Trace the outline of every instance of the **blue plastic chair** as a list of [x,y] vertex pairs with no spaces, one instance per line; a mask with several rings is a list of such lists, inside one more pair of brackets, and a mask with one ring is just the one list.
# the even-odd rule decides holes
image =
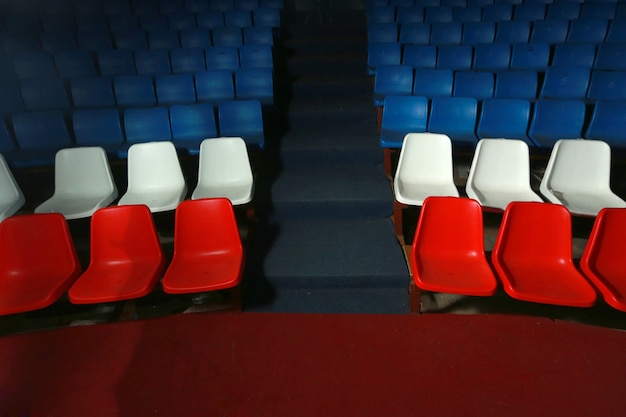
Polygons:
[[421,96],[387,96],[384,102],[381,129],[379,140],[381,148],[401,149],[404,137],[407,133],[420,133],[426,131],[428,116],[428,98]]
[[243,39],[244,45],[265,45],[272,46],[274,43],[274,32],[271,26],[267,26],[255,25],[253,26],[245,27],[242,29],[243,33]]
[[478,123],[477,130],[478,139],[491,138],[520,139],[533,146],[533,143],[527,135],[530,118],[530,101],[521,99],[513,99],[493,98],[483,100],[481,112]]
[[515,70],[528,70],[545,71],[549,64],[550,54],[550,45],[546,43],[528,43],[526,44],[513,44],[511,48],[511,60],[509,66],[510,69]]
[[437,96],[451,96],[453,88],[453,71],[449,69],[416,69],[414,73],[414,78],[412,95],[417,96],[423,96],[429,98]]
[[111,50],[101,50],[96,52],[97,62],[100,74],[100,75],[105,76],[130,75],[136,74],[136,70],[133,51],[127,50],[109,49]]
[[98,75],[98,72],[92,53],[88,51],[75,49],[66,50],[58,51],[54,53],[54,61],[58,74],[61,78],[66,79],[77,77],[92,76]]
[[148,42],[150,49],[174,49],[180,47],[180,40],[177,31],[170,29],[155,29],[147,32]]
[[210,0],[211,4],[211,9],[213,10],[217,10],[223,12],[234,9],[235,8],[234,1],[235,0]]
[[275,9],[282,10],[285,8],[285,1],[283,0],[260,0],[259,2],[260,8],[271,8]]
[[205,10],[207,11],[198,12],[196,16],[197,23],[198,29],[207,29],[211,30],[220,27],[224,27],[224,17],[222,12],[215,10]]
[[554,66],[575,67],[576,66],[590,68],[593,66],[595,60],[596,50],[596,45],[591,43],[572,44],[567,43],[565,44],[559,44],[554,46],[554,52],[551,65]]
[[195,73],[195,83],[197,99],[198,102],[206,102],[215,106],[222,101],[235,100],[235,94],[233,74],[230,70],[207,70]]
[[368,8],[367,12],[367,20],[368,24],[376,23],[380,23],[395,22],[396,11],[394,6],[390,6],[386,4],[382,5]]
[[424,6],[411,5],[409,6],[396,6],[396,22],[401,25],[409,23],[420,23],[424,21]]
[[438,6],[426,6],[424,10],[425,14],[425,22],[453,22],[453,8],[449,6]]
[[113,33],[120,31],[140,29],[139,18],[135,15],[131,13],[126,14],[112,14],[108,15],[108,22],[109,30]]
[[201,12],[210,11],[210,1],[208,0],[186,0],[185,3],[185,9],[191,12],[193,12],[197,14]]
[[196,102],[196,96],[194,82],[194,78],[192,73],[186,73],[182,74],[178,74],[162,75],[156,76],[155,82],[156,88],[157,101],[159,105],[191,104]]
[[237,100],[258,100],[263,107],[272,107],[274,103],[274,96],[273,73],[271,69],[263,68],[242,68],[235,72],[235,96]]
[[494,22],[484,21],[479,22],[469,22],[463,23],[463,32],[462,43],[467,45],[486,44],[490,44],[494,42],[495,36],[496,25]]
[[240,64],[240,68],[260,68],[271,69],[274,67],[274,63],[272,51],[272,47],[269,45],[254,45],[244,44],[239,48]]
[[20,150],[11,154],[11,163],[16,168],[50,166],[54,165],[56,151],[74,145],[68,131],[63,113],[59,111],[30,111],[12,115],[12,123],[16,141]]
[[230,10],[224,11],[224,18],[226,27],[236,27],[241,28],[249,26],[252,26],[252,16],[250,10],[244,10],[235,8]]
[[179,11],[174,13],[168,14],[169,26],[170,29],[178,31],[197,28],[196,18],[195,14],[190,12],[184,11]]
[[578,19],[580,15],[581,4],[577,2],[558,2],[549,4],[547,10],[546,19],[552,19],[569,20]]
[[200,48],[178,48],[170,51],[170,57],[172,72],[174,74],[189,73],[193,73],[198,71],[202,71],[206,69],[204,49]]
[[218,108],[218,123],[220,136],[229,137],[242,137],[250,147],[264,149],[265,141],[261,103],[257,100],[237,100],[235,101],[224,101],[219,103]]
[[78,31],[76,34],[77,43],[79,48],[87,50],[96,51],[104,49],[113,49],[113,44],[112,39],[108,29],[104,31],[93,29],[88,30]]
[[482,21],[490,22],[509,21],[511,20],[513,12],[513,8],[511,4],[503,3],[497,3],[484,6],[483,8]]
[[497,22],[494,42],[506,44],[527,43],[530,37],[531,25],[530,21],[505,21],[501,22]]
[[131,2],[124,0],[109,0],[103,3],[103,8],[104,12],[107,16],[118,15],[132,15],[133,13]]
[[213,43],[214,46],[231,46],[238,47],[243,44],[243,38],[242,31],[241,27],[233,26],[227,26],[223,27],[218,27],[211,30]]
[[596,70],[592,72],[589,88],[587,92],[587,99],[592,101],[607,100],[626,100],[626,71],[614,71]]
[[454,145],[462,148],[473,147],[477,144],[476,129],[478,106],[478,99],[471,97],[434,97],[432,100],[430,113],[428,121],[428,132],[445,134],[451,138]]
[[546,13],[546,4],[542,3],[524,3],[515,4],[514,11],[513,20],[520,21],[525,21],[544,20]]
[[470,6],[466,7],[453,7],[453,21],[456,22],[466,23],[467,22],[480,22],[482,18],[482,7],[473,7]]
[[[626,43],[626,18],[616,19],[618,18],[611,20],[605,39],[605,42],[610,43]],[[624,9],[626,10],[626,6]]]
[[253,26],[265,26],[277,29],[281,27],[280,9],[269,7],[259,7],[252,11],[253,17]]
[[160,14],[160,9],[159,2],[152,0],[134,0],[130,3],[132,4],[132,9],[135,14],[139,16],[148,15]]
[[41,46],[38,33],[26,33],[24,34],[3,34],[1,40],[4,51],[8,56],[30,51],[41,51]]
[[107,33],[109,29],[108,24],[106,17],[102,11],[97,11],[99,12],[78,13],[75,21],[76,25],[76,32],[83,32],[96,31],[98,32]]
[[532,30],[530,36],[530,42],[535,43],[558,44],[566,41],[569,30],[569,20],[561,19],[547,19],[533,22]]
[[378,67],[374,82],[374,91],[373,98],[374,106],[381,107],[384,103],[384,98],[388,95],[411,95],[413,87],[413,67],[402,65],[396,66],[384,66]]
[[491,71],[507,69],[509,67],[511,54],[511,47],[507,44],[502,44],[493,43],[489,44],[479,44],[474,47],[474,60],[472,66],[473,70],[487,70]]
[[607,70],[617,70],[621,71],[626,70],[626,53],[623,52],[626,50],[626,43],[605,43],[597,45],[596,60],[594,65],[594,69]]
[[110,109],[87,109],[74,111],[72,116],[73,128],[75,138],[77,146],[98,146],[103,148],[111,156],[115,155],[115,152],[125,141],[120,122],[120,115],[117,109],[108,108]]
[[586,97],[590,79],[590,69],[582,67],[569,67],[549,66],[546,71],[543,83],[539,98],[558,99],[583,99]]
[[585,139],[594,139],[606,141],[612,148],[622,148],[626,147],[626,131],[624,128],[626,121],[626,100],[621,100],[617,101],[611,100],[600,100],[595,103],[593,110],[592,117],[584,136]]
[[494,85],[494,74],[490,72],[464,71],[459,71],[454,74],[453,96],[460,97],[471,97],[480,100],[493,97]]
[[256,9],[260,6],[259,0],[234,0],[234,5],[235,9],[252,11]]
[[3,19],[8,33],[12,34],[35,33],[41,32],[42,28],[39,14],[34,12],[34,10],[30,11],[24,10],[26,11],[15,11],[10,14],[10,18]]
[[556,142],[561,139],[577,139],[582,137],[583,126],[585,121],[586,105],[582,100],[548,100],[540,99],[535,103],[532,119],[529,128],[528,135],[537,147],[551,149]]
[[168,109],[164,107],[153,107],[151,108],[143,108],[129,109],[124,112],[124,128],[126,140],[116,151],[117,157],[125,159],[128,157],[128,150],[132,144],[156,141],[167,141],[172,140]]
[[191,155],[199,155],[201,141],[205,139],[217,137],[217,128],[213,106],[209,103],[201,103],[203,104],[181,105],[175,105],[170,108],[170,122],[172,133],[172,140],[176,148],[185,150]]
[[606,19],[596,18],[580,18],[571,21],[567,39],[568,43],[598,44],[604,42],[608,28],[610,22]]
[[401,46],[399,42],[393,42],[389,43],[380,43],[368,44],[367,73],[369,75],[375,75],[376,68],[381,65],[399,65],[401,61]]
[[134,51],[134,58],[137,74],[142,75],[152,75],[171,74],[171,67],[169,53],[168,49],[140,49]]
[[617,7],[616,6],[617,2],[610,2],[582,2],[579,18],[589,18],[596,19],[594,18],[605,19],[611,19],[615,18],[616,11]]
[[394,22],[388,22],[386,23],[370,23],[367,29],[368,43],[388,42],[398,42],[399,31],[398,24]]
[[209,30],[196,28],[192,28],[179,31],[180,42],[181,48],[207,48],[212,46],[212,42],[210,32]]
[[111,108],[116,106],[115,96],[113,89],[112,78],[105,76],[91,76],[89,77],[78,77],[70,79],[70,93],[74,108]]
[[67,110],[72,106],[63,80],[57,77],[40,77],[38,78],[29,78],[20,81],[20,89],[25,109],[30,111],[51,110]]
[[468,45],[443,45],[438,47],[437,68],[441,69],[462,70],[468,70],[472,68],[473,52],[473,48]]
[[24,104],[21,93],[20,88],[18,83],[14,81],[5,81],[5,79],[0,79],[0,91],[3,91],[0,95],[0,117],[23,111],[24,109]]
[[40,36],[41,49],[46,52],[53,53],[60,50],[69,50],[78,48],[78,44],[73,31],[71,32],[41,32],[39,36]]
[[[414,0],[389,0],[389,5],[396,7],[396,10],[399,6],[404,7],[410,7],[414,6],[415,2]],[[396,15],[397,17],[397,12]]]
[[207,70],[228,70],[233,72],[239,69],[240,67],[238,48],[230,46],[213,46],[213,47],[205,49],[205,61]]
[[537,100],[538,82],[538,75],[536,71],[522,70],[517,71],[501,71],[496,74],[494,93],[494,98],[517,98],[532,101]]
[[431,31],[430,44],[438,46],[441,45],[459,45],[461,42],[463,34],[463,24],[458,22],[435,22],[431,24]]
[[120,30],[113,32],[113,36],[115,45],[117,49],[143,49],[148,48],[148,43],[145,31],[137,28],[135,29],[128,29]]
[[153,78],[149,75],[120,75],[113,78],[114,89],[117,105],[122,108],[127,107],[143,107],[156,105],[156,97],[153,84]]
[[139,15],[140,27],[141,29],[146,31],[161,30],[169,30],[169,21],[167,15],[164,15],[159,12],[155,13],[151,13],[147,14]]
[[414,68],[429,68],[433,69],[436,67],[437,49],[435,46],[425,45],[407,45],[403,47],[402,60],[402,65],[408,66]]
[[24,52],[14,56],[13,59],[13,65],[14,71],[18,78],[22,80],[30,78],[49,77],[56,77],[58,76],[52,55],[47,52],[39,51],[33,51],[31,52]]
[[399,38],[399,42],[403,45],[409,46],[410,45],[430,45],[431,25],[430,23],[403,23],[400,28]]
[[185,9],[184,2],[176,0],[158,0],[159,9],[160,13],[166,15],[170,15],[179,13],[184,12]]

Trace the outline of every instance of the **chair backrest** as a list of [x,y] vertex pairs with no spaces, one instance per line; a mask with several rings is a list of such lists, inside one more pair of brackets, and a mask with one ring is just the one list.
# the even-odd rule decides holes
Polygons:
[[41,77],[39,78],[29,78],[20,81],[20,87],[25,109],[30,111],[51,110],[65,110],[71,108],[71,103],[64,83],[62,79],[57,77]]
[[405,136],[402,146],[394,180],[394,191],[396,200],[401,203],[412,205],[421,205],[428,196],[459,196],[458,191],[454,185],[452,150],[452,140],[444,134],[430,133],[410,133]]
[[170,50],[170,56],[172,73],[176,74],[185,73],[192,73],[205,70],[206,66],[205,62],[204,49],[195,47],[197,48],[178,48]]
[[616,18],[611,21],[605,38],[605,42],[610,43],[622,43],[626,42],[626,19],[622,18]]
[[133,50],[115,49],[104,49],[96,52],[99,71],[101,76],[133,75],[137,73],[133,54]]
[[40,309],[49,306],[64,294],[81,272],[81,268],[67,223],[63,215],[55,212],[45,214],[33,214],[9,217],[0,223],[0,274],[4,277],[11,277],[9,285],[3,278],[2,300],[0,302],[0,315],[12,314]]
[[144,49],[149,47],[147,37],[145,31],[140,29],[138,28],[134,28],[119,30],[113,33],[115,44],[117,49],[127,49],[131,50],[138,49]]
[[430,44],[438,46],[441,45],[457,45],[461,44],[463,33],[463,25],[459,22],[435,22],[431,24],[431,29]]
[[271,106],[274,102],[273,70],[269,68],[245,68],[241,67],[235,74],[235,95],[238,100],[258,100],[264,106]]
[[114,89],[117,105],[121,107],[144,107],[156,105],[156,96],[152,76],[144,74],[141,75],[121,75],[114,77],[113,82]]
[[106,267],[109,263],[147,262],[164,265],[165,259],[159,240],[153,218],[149,209],[146,205],[136,204],[138,205],[115,206],[104,208],[95,212],[91,219],[90,252],[90,267]]
[[233,27],[242,28],[248,26],[252,26],[252,16],[250,10],[234,9],[224,11],[225,27]]
[[435,6],[429,5],[425,7],[425,22],[453,22],[453,8],[450,6]]
[[[512,139],[481,139],[475,149],[465,189],[469,198],[475,199],[482,203],[488,194],[495,193],[508,196],[513,199],[517,199],[523,195],[533,199],[532,201],[542,201],[540,197],[532,192],[530,181],[530,168],[529,147],[524,141]],[[499,208],[504,210],[510,201],[506,201]]]
[[95,76],[98,74],[95,62],[91,52],[82,50],[75,49],[73,50],[62,50],[54,52],[54,60],[57,71],[61,78],[68,79],[76,77],[91,76]]
[[549,149],[560,139],[577,139],[582,137],[582,131],[585,120],[586,106],[584,101],[580,100],[548,100],[540,99],[535,104],[532,118],[529,128],[528,135],[537,146]]
[[482,104],[482,108],[477,129],[477,134],[479,138],[496,138],[519,139],[529,142],[527,131],[530,119],[530,101],[521,99],[505,99],[495,98],[493,99],[485,99]]
[[437,49],[435,46],[429,45],[407,45],[403,47],[402,60],[402,65],[409,66],[416,69],[422,68],[429,69],[433,69],[436,67]]
[[398,42],[399,28],[397,22],[391,22],[379,23],[373,22],[368,24],[367,33],[369,43],[388,42]]
[[156,76],[155,82],[156,88],[157,101],[159,105],[188,104],[196,103],[196,95],[194,83],[194,78],[192,73],[182,73],[180,74],[169,74]]
[[171,140],[171,129],[169,121],[169,116],[167,108],[161,107],[156,107],[152,108],[143,108],[129,109],[124,112],[124,126],[127,143],[136,143],[160,141],[167,141]]
[[511,49],[510,45],[506,44],[493,43],[489,44],[479,44],[474,47],[474,60],[472,65],[474,70],[499,70],[508,69],[510,63]]
[[229,70],[208,70],[195,73],[195,85],[198,102],[208,102],[216,105],[221,101],[234,100],[235,96],[233,73]]
[[466,22],[480,22],[482,17],[482,7],[468,6],[453,6],[453,21],[465,23]]
[[479,100],[492,97],[494,88],[494,74],[490,72],[462,71],[457,71],[454,76],[453,96],[462,97],[471,97]]
[[605,43],[599,44],[597,48],[596,59],[594,66],[594,69],[609,70],[619,70],[621,71],[626,70],[626,54],[624,54],[624,49],[626,46],[626,42],[622,42],[618,43]]
[[388,42],[386,43],[368,43],[367,73],[370,75],[374,75],[377,67],[381,65],[399,65],[401,61],[401,44],[398,42]]
[[611,167],[611,149],[607,143],[599,140],[561,139],[556,142],[553,148],[540,185],[540,193],[553,203],[562,204],[554,193],[582,193],[586,192],[599,193],[610,191]]
[[592,43],[567,43],[555,45],[551,66],[571,67],[581,67],[592,68],[595,61],[596,45]]
[[274,46],[274,32],[272,27],[268,25],[263,26],[254,24],[254,26],[250,26],[242,28],[243,34],[243,39],[244,45],[261,45]]
[[174,13],[168,14],[169,24],[170,29],[178,31],[189,29],[193,29],[197,27],[195,13],[194,13],[181,10]]
[[170,121],[172,133],[172,139],[176,145],[176,141],[187,141],[191,140],[200,142],[202,140],[208,138],[212,138],[217,136],[217,128],[213,106],[209,103],[200,103],[202,104],[180,105],[175,105],[170,108]]
[[72,146],[72,140],[69,134],[62,111],[42,111],[40,112],[27,112],[14,114],[12,118],[15,136],[20,149],[25,150],[58,149]]
[[571,21],[567,39],[567,43],[590,43],[592,44],[604,42],[609,24],[609,20],[602,18],[580,18]]
[[272,69],[274,65],[274,61],[272,52],[272,48],[270,45],[258,44],[245,44],[239,47],[240,63],[240,68],[257,68]]
[[443,45],[438,47],[437,68],[441,69],[462,70],[467,70],[471,69],[473,58],[473,50],[472,46],[466,45]]
[[613,19],[615,16],[617,7],[616,6],[616,2],[582,2],[581,8],[579,17],[582,19],[586,18],[590,18]]
[[396,22],[402,25],[409,23],[422,23],[424,20],[424,7],[420,5],[411,4],[409,5],[396,5]]
[[[129,148],[128,155],[128,185],[127,194],[136,194],[140,195],[160,190],[169,191],[175,191],[186,189],[186,184],[176,150],[172,142],[168,141],[136,143]],[[145,202],[145,204],[153,209],[149,202]],[[121,200],[119,204],[123,204]]]
[[513,11],[513,7],[511,4],[501,3],[497,3],[495,4],[490,4],[483,7],[483,11],[482,20],[491,22],[506,21],[510,21],[512,17]]
[[57,77],[58,75],[52,56],[48,52],[38,51],[25,51],[13,57],[13,65],[15,73],[21,80],[32,78],[41,78],[39,77],[52,78]]
[[244,204],[252,200],[253,184],[253,175],[246,145],[242,138],[234,137],[219,137],[221,138],[204,139],[200,147],[198,178],[198,184],[191,197],[193,199],[223,197],[229,198],[233,205]]
[[253,22],[254,26],[267,26],[273,28],[279,28],[281,24],[280,10],[276,8],[270,7],[261,6],[252,11],[253,15]]
[[478,108],[478,102],[477,98],[471,97],[434,97],[431,101],[431,109],[428,121],[428,131],[434,133],[439,133],[447,135],[452,140],[455,145],[469,145],[474,146],[477,140],[475,132],[476,128]]
[[515,44],[519,43],[522,44],[527,43],[530,37],[531,27],[531,21],[502,21],[497,23],[494,43]]
[[[40,41],[42,50],[51,53],[64,50],[76,50],[79,48],[73,31],[68,32],[58,31],[45,31],[40,33]],[[72,24],[68,25],[70,28],[74,22],[72,20]]]
[[413,70],[410,66],[402,65],[396,66],[382,66],[378,67],[375,77],[374,84],[374,106],[382,106],[385,95],[411,95],[413,87]]
[[0,155],[0,222],[16,213],[25,203],[25,198],[23,193],[4,157],[1,153]]
[[121,126],[119,112],[115,109],[85,109],[74,111],[72,116],[73,124],[73,129],[76,140],[76,144],[80,146],[100,146],[105,148],[116,147],[122,144],[125,140]]
[[74,108],[110,108],[115,107],[116,103],[113,87],[112,78],[105,76],[90,76],[86,77],[79,77],[70,79],[70,91]]
[[169,55],[169,51],[166,49],[151,49],[140,49],[134,51],[135,66],[138,74],[152,75],[165,74],[171,74],[171,67]]
[[211,30],[215,28],[224,26],[224,17],[222,12],[217,10],[204,10],[198,12],[196,16],[197,23],[198,29],[206,29]]
[[180,41],[177,30],[167,29],[154,29],[152,30],[148,30],[147,34],[149,49],[162,49],[166,50],[178,48],[180,47]]
[[496,24],[491,21],[483,21],[479,22],[467,22],[463,23],[463,30],[462,43],[470,45],[485,44],[489,44],[494,42],[495,36]]
[[453,89],[453,71],[450,69],[439,69],[419,68],[415,70],[413,85],[413,96],[423,96],[429,98],[440,96],[451,96]]
[[253,99],[248,100],[224,101],[219,103],[218,108],[218,123],[220,136],[229,136],[242,137],[248,145],[258,147],[263,149],[265,144],[265,139],[261,101]]
[[610,145],[617,148],[622,148],[626,146],[626,133],[623,127],[626,122],[626,100],[599,100],[594,104],[592,116],[584,136],[587,139],[596,139],[605,141]]
[[547,10],[546,20],[569,20],[578,19],[580,15],[581,4],[576,2],[571,2],[562,2],[552,3],[548,5]]
[[523,3],[514,5],[514,14],[513,19],[519,21],[528,21],[541,20],[545,18],[546,10],[546,4],[540,3]]
[[212,42],[210,32],[209,30],[198,28],[188,28],[180,31],[180,42],[182,48],[200,48],[204,49],[212,46]]
[[604,100],[626,100],[626,71],[612,71],[596,70],[592,72],[589,88],[587,92],[587,99],[595,101]]
[[399,42],[406,47],[410,45],[430,45],[431,26],[430,24],[420,23],[404,23],[400,27]]
[[550,66],[547,69],[540,94],[540,98],[557,99],[584,99],[586,96],[590,78],[590,69],[581,67],[566,67]]
[[207,70],[229,70],[233,72],[240,68],[239,56],[238,51],[238,47],[228,46],[213,46],[205,49],[205,58]]
[[[113,33],[120,31],[135,29],[140,29],[138,16],[134,15],[132,11],[129,13],[116,13],[108,15],[108,20],[109,30]],[[108,4],[112,2],[108,2]]]
[[545,71],[549,64],[550,54],[550,44],[546,43],[517,43],[512,45],[511,54],[511,59],[509,68],[513,70],[532,70]]
[[425,132],[428,118],[428,99],[423,96],[387,96],[384,101],[380,139],[380,145],[384,148],[401,148],[405,135],[412,132]]
[[240,26],[225,26],[223,27],[217,27],[212,30],[212,37],[214,46],[225,46],[238,47],[243,44],[243,34]]
[[534,101],[537,97],[538,83],[538,75],[536,71],[525,70],[511,71],[504,70],[506,71],[501,71],[496,74],[494,94],[494,98],[517,98],[530,100]]

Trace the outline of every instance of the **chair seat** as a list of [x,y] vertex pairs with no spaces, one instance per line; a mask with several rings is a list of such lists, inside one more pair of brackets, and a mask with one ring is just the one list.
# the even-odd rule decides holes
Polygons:
[[163,287],[165,292],[172,294],[179,294],[212,291],[231,288],[237,286],[241,280],[241,274],[243,266],[243,258],[237,257],[230,253],[217,253],[213,254],[207,254],[193,258],[180,257],[180,261],[173,261],[168,268],[167,272],[163,279]]
[[497,190],[492,193],[482,189],[480,192],[476,191],[477,197],[481,206],[505,210],[508,204],[513,201],[527,201],[542,202],[543,200],[535,193],[531,190],[511,190],[508,192]]
[[626,207],[626,202],[618,196],[610,191],[609,192],[587,193],[581,193],[577,192],[567,193],[553,191],[553,194],[559,199],[562,204],[566,206],[571,213],[579,215],[594,216],[603,208],[622,208]]
[[164,263],[156,264],[151,261],[138,261],[121,261],[102,262],[97,265],[91,265],[69,291],[70,300],[74,304],[91,304],[113,302],[133,299],[142,297],[150,293],[156,284],[164,267]]
[[400,180],[397,182],[398,188],[396,195],[396,200],[401,203],[409,205],[420,205],[428,196],[441,196],[458,197],[459,195],[458,189],[452,184],[446,182],[438,184],[432,183],[406,183]]
[[416,285],[423,290],[444,293],[460,294],[472,296],[491,296],[495,294],[497,285],[492,271],[488,263],[484,257],[473,256],[464,258],[449,258],[445,257],[435,258],[421,258],[417,263],[416,267],[420,272],[415,277]]
[[207,198],[217,198],[221,197],[230,199],[232,205],[240,205],[248,203],[252,200],[253,193],[252,192],[252,184],[224,184],[222,185],[216,185],[212,186],[204,185],[199,185],[194,191],[192,195],[192,199]]
[[127,193],[120,198],[118,205],[125,205],[144,204],[148,206],[151,212],[157,212],[174,210],[185,197],[187,192],[187,187],[182,188],[184,189],[156,191],[152,192],[146,191],[142,193]]
[[63,214],[67,220],[89,217],[97,210],[107,206],[114,201],[117,196],[117,192],[104,196],[100,195],[92,196],[70,196],[56,195],[44,202],[35,209],[35,213],[44,213],[57,212]]

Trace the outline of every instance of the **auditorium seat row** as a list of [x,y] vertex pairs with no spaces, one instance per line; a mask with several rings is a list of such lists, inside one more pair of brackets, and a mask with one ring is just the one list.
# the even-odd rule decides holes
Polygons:
[[13,168],[49,166],[54,165],[54,156],[59,149],[75,146],[102,146],[110,155],[120,158],[126,158],[128,149],[132,144],[153,141],[173,141],[176,147],[197,156],[202,139],[218,136],[233,136],[242,137],[251,148],[263,149],[265,140],[264,135],[263,117],[260,102],[256,100],[241,100],[219,102],[216,116],[212,104],[175,105],[169,108],[163,107],[129,109],[120,113],[117,109],[79,110],[72,112],[70,124],[66,123],[66,119],[61,111],[48,111],[17,113],[12,116],[10,127],[3,122],[0,126],[0,150]]
[[164,292],[170,294],[189,294],[232,289],[233,309],[241,310],[238,288],[242,277],[244,262],[244,251],[232,205],[227,198],[186,200],[176,208],[174,231],[174,255],[168,264],[153,218],[147,206],[139,204],[101,208],[91,217],[89,266],[83,270],[66,220],[60,213],[30,214],[13,216],[0,223],[0,247],[3,261],[0,270],[0,315],[4,316],[41,309],[54,303],[66,295],[72,304],[90,304],[111,303],[136,299],[148,295],[160,281]]
[[[369,7],[367,11],[368,23],[381,23],[460,22],[473,22],[526,21],[531,21],[547,19],[560,20],[587,19],[618,19],[626,17],[626,7],[623,3],[615,1],[597,2],[577,2],[573,1],[545,2],[520,2],[514,3],[498,2],[490,4],[463,6],[465,5],[416,5],[410,0],[396,0],[387,5]],[[461,2],[463,0],[452,0]]]
[[387,43],[372,43],[368,45],[367,74],[375,75],[377,67],[384,65],[406,65],[416,68],[439,68],[457,70],[500,70],[504,69],[545,71],[550,65],[561,65],[581,66],[600,70],[626,70],[626,56],[623,52],[626,47],[626,43],[604,44],[560,44],[553,47],[546,43],[488,44],[470,45],[407,45],[403,47],[397,41]]
[[463,22],[405,23],[401,24],[391,23],[372,23],[368,25],[368,39],[369,43],[392,42],[399,42],[404,45],[413,44],[427,45],[462,44],[470,45],[496,43],[546,43],[550,44],[571,43],[617,43],[626,41],[626,18],[609,21],[605,19],[545,20],[527,21],[475,22]]
[[506,207],[489,263],[485,251],[482,209],[474,199],[454,197],[430,197],[425,201],[420,214],[409,258],[413,281],[419,290],[477,296],[493,296],[500,286],[512,298],[528,302],[577,307],[592,307],[600,297],[613,308],[626,312],[624,268],[620,253],[626,234],[626,208],[604,208],[597,217],[581,258],[579,268],[575,265],[572,255],[572,226],[570,212],[562,205],[537,202],[512,202]]

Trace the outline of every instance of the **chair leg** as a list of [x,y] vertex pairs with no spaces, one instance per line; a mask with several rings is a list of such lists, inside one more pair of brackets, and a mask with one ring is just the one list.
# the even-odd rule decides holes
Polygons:
[[120,321],[125,321],[132,320],[136,318],[136,304],[134,300],[128,300],[123,303],[118,319]]
[[383,106],[377,106],[379,107],[376,107],[377,128],[377,130],[378,134],[379,133],[381,132],[382,124]]
[[384,171],[386,176],[391,180],[392,180],[392,167],[391,156],[392,150],[388,148],[384,148],[383,150],[384,162]]
[[243,311],[242,304],[242,294],[241,285],[237,285],[230,290],[231,294],[231,303],[232,307],[231,307],[233,312],[241,312]]
[[402,238],[404,234],[403,221],[403,216],[404,210],[407,206],[394,200],[393,212],[393,216],[394,230],[397,236],[402,236]]
[[417,287],[411,278],[409,286],[409,303],[410,313],[421,314],[421,290]]

